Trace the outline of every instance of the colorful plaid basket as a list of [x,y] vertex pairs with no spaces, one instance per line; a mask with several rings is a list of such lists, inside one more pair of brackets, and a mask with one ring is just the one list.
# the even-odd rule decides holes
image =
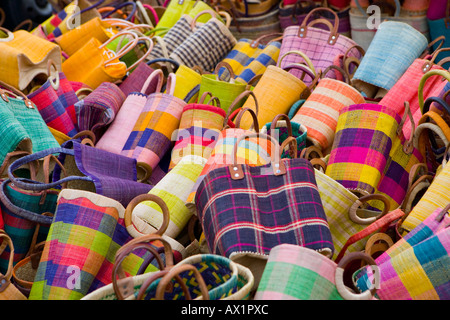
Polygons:
[[252,134],[267,139],[265,143],[275,145],[275,150],[271,156],[271,163],[261,166],[251,166],[244,164],[237,164],[236,148],[246,135],[239,136],[233,151],[233,164],[210,171],[202,180],[195,196],[198,217],[201,221],[210,252],[226,256],[250,269],[254,274],[256,279],[260,279],[261,270],[257,267],[266,260],[271,248],[279,244],[288,243],[306,247],[317,251],[328,257],[333,255],[334,248],[329,228],[314,176],[314,170],[310,162],[304,159],[285,159],[281,162],[278,143],[273,138],[260,134]]
[[[97,289],[112,282],[112,273],[115,254],[119,248],[132,239],[127,230],[124,223],[125,208],[115,200],[93,193],[81,190],[65,189],[59,194],[56,212],[52,222],[29,298],[31,300],[77,300]],[[122,266],[127,275],[135,275],[149,252],[141,249],[129,255],[123,263]],[[154,272],[158,267],[153,267]]]
[[[376,294],[380,300],[448,300],[450,296],[449,288],[450,284],[449,264],[450,260],[450,228],[448,228],[450,221],[448,214],[448,206],[443,209],[438,208],[416,227],[375,260],[381,275],[380,287]],[[364,268],[353,275],[353,281],[362,291],[373,278],[373,273]]]

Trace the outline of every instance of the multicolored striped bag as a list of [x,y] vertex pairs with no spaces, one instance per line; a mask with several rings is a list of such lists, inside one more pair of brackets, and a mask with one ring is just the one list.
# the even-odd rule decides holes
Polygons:
[[166,85],[166,93],[158,91],[149,95],[136,121],[134,126],[125,143],[120,154],[133,158],[148,165],[153,169],[158,165],[161,159],[169,150],[171,146],[172,136],[173,132],[178,129],[182,112],[186,102],[174,96],[174,90],[176,83],[176,74],[170,73]]
[[[115,254],[119,248],[132,239],[124,224],[124,218],[125,208],[117,201],[97,194],[82,190],[64,189],[59,195],[55,214],[52,222],[39,265],[29,297],[30,300],[77,300],[97,289],[112,282],[112,272]],[[128,256],[122,265],[127,275],[135,275],[149,252],[141,249]],[[153,265],[149,267],[158,270]]]
[[[407,140],[403,135],[401,128],[406,121],[407,117],[411,120],[412,116],[407,105],[408,113],[401,117],[388,107],[375,104],[361,104],[342,108],[338,120],[335,138],[326,169],[326,174],[359,196],[379,193],[388,197],[391,208],[396,208],[400,206],[407,192],[409,173],[412,165],[422,161],[422,157],[412,142],[413,135]],[[372,201],[371,205],[380,208],[380,204]]]
[[[448,289],[450,285],[450,275],[448,266],[450,262],[450,230],[449,226],[450,220],[448,215],[449,205],[444,208],[437,208],[422,222],[375,260],[381,276],[379,289],[375,295],[381,300],[450,300],[450,293]],[[363,291],[373,278],[373,273],[365,268],[353,274],[353,283]]]
[[[352,105],[365,103],[364,97],[355,89],[347,83],[333,79],[327,78],[322,78],[309,96],[292,119],[292,122],[296,122],[305,126],[308,131],[307,139],[314,145],[325,151],[332,146],[340,111],[343,108]],[[327,71],[331,68],[327,68],[322,74],[326,77]]]
[[[270,38],[283,35],[281,34],[274,34],[264,35],[254,40],[242,38],[238,40],[236,44],[228,54],[222,61],[228,63],[231,67],[237,81],[240,81],[244,83],[249,83],[255,76],[263,74],[268,66],[272,65],[276,65],[279,57],[281,42],[276,39],[272,39],[267,44],[263,44],[262,40],[270,37]],[[230,75],[226,69],[220,69],[218,74],[221,79],[223,78],[227,79]]]
[[[255,276],[255,283],[259,282],[262,270],[271,249],[277,245],[284,243],[294,244],[315,250],[327,257],[332,257],[334,249],[330,231],[320,198],[314,175],[314,170],[310,162],[304,159],[289,159],[281,160],[278,141],[266,135],[256,133],[251,135],[242,135],[238,138],[233,151],[233,164],[209,172],[202,181],[195,196],[198,216],[201,222],[210,253],[223,255],[249,268]],[[261,166],[252,166],[237,163],[237,146],[246,136],[261,137],[268,140],[264,143],[275,145],[275,151],[271,155],[271,163]]]
[[338,264],[327,257],[318,253],[314,250],[297,245],[291,244],[281,244],[271,249],[262,277],[255,295],[255,300],[368,300],[373,299],[377,289],[375,285],[370,288],[356,292],[352,292],[349,288],[344,285],[343,275],[348,264],[353,261],[362,260],[374,267],[375,263],[371,257],[366,254],[359,252],[350,253],[346,256],[346,260]]
[[121,107],[125,101],[126,97],[120,88],[116,84],[109,82],[104,82],[86,97],[75,103],[75,109],[78,127],[80,131],[88,130],[94,133],[97,142],[99,141],[109,125],[113,122]]
[[181,116],[179,128],[173,133],[172,140],[175,140],[175,144],[171,152],[171,162],[168,169],[173,168],[184,156],[195,155],[208,159],[209,158],[216,143],[218,137],[223,128],[226,115],[225,111],[220,107],[220,103],[216,106],[213,105],[213,98],[207,103],[204,101],[208,93],[207,91],[206,95],[202,95],[198,103],[185,105]]
[[147,78],[141,88],[140,92],[133,92],[128,95],[122,105],[114,120],[96,144],[96,148],[111,152],[111,153],[120,154],[140,115],[144,107],[147,100],[147,96],[145,93],[152,82],[157,78],[157,84],[155,90],[156,92],[160,92],[163,84],[164,78],[162,70],[154,70]]
[[[63,73],[58,71],[56,66],[53,62],[49,60],[48,73],[47,72],[48,78],[46,82],[36,90],[29,94],[28,97],[36,106],[45,122],[48,126],[65,134],[72,137],[78,133],[78,128],[77,119],[75,113],[75,109],[74,105],[78,102],[78,98],[72,86]],[[55,70],[55,76],[51,75],[51,66],[53,66]]]

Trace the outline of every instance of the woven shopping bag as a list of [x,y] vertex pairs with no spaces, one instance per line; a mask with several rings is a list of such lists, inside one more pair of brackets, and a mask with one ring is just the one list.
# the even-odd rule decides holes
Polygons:
[[[191,156],[187,155],[182,158],[149,192],[149,194],[155,195],[161,198],[166,204],[168,208],[170,216],[169,224],[164,234],[172,238],[176,238],[187,225],[192,215],[192,213],[185,205],[188,196],[194,184],[198,178],[206,163],[206,159],[196,155]],[[156,228],[162,223],[162,217],[161,209],[150,202],[142,202],[133,209],[132,215],[141,220]]]
[[173,133],[172,140],[176,141],[171,153],[171,161],[169,168],[173,168],[184,157],[190,155],[196,155],[208,159],[223,128],[226,114],[224,110],[219,106],[214,106],[212,102],[204,102],[207,93],[200,98],[198,103],[188,104],[183,108],[179,128]]
[[153,169],[158,165],[161,159],[169,150],[171,146],[172,136],[173,132],[178,128],[182,112],[186,102],[174,96],[174,88],[176,84],[176,77],[174,73],[169,74],[166,86],[166,93],[157,91],[149,95],[122,149],[121,154],[125,156],[133,158],[148,165]]
[[174,92],[174,96],[178,98],[183,99],[187,103],[193,103],[197,101],[200,88],[201,78],[202,74],[193,69],[181,64],[175,73],[176,77],[176,82]]
[[[370,17],[369,14],[373,14],[375,11],[367,11],[361,7],[360,0],[356,0],[355,3],[357,6],[351,9],[349,13],[350,17],[351,33],[353,39],[366,50],[369,48],[377,31],[377,27],[373,22],[367,21]],[[406,23],[411,26],[426,37],[428,41],[430,37],[429,33],[432,32],[428,24],[427,19],[425,14],[413,14],[402,7],[401,1],[397,0],[394,1],[395,12],[392,16],[388,13],[381,13],[380,17],[381,21],[390,21]]]
[[[126,98],[130,94],[134,92],[140,92],[144,83],[151,74],[155,71],[154,68],[150,67],[147,60],[147,62],[141,62],[132,70],[130,74],[126,76],[118,86],[122,91]],[[147,95],[155,91],[158,82],[155,78],[147,87],[146,92],[141,92]]]
[[147,78],[141,86],[140,92],[133,92],[128,95],[120,108],[113,121],[97,143],[95,147],[113,153],[120,154],[142,111],[146,103],[148,97],[146,93],[150,84],[154,83],[155,78],[157,82],[153,92],[159,92],[163,86],[164,76],[162,70],[154,70]]
[[[339,113],[342,108],[352,105],[365,103],[364,97],[354,88],[349,83],[324,77],[318,81],[317,85],[310,95],[299,109],[292,119],[292,122],[296,122],[305,126],[308,132],[307,139],[314,145],[325,151],[332,146],[339,116]],[[322,75],[326,76],[326,71],[331,69],[327,68]]]
[[[137,181],[137,171],[139,166],[135,160],[99,149],[75,140],[69,140],[60,147],[48,149],[25,156],[13,162],[8,169],[8,175],[15,185],[26,190],[39,191],[46,190],[60,186],[66,182],[69,189],[74,189],[95,192],[99,194],[113,199],[121,203],[125,206],[135,197],[140,194],[148,192],[152,186],[148,184],[142,183]],[[51,181],[47,183],[37,183],[37,181],[27,181],[14,177],[13,172],[18,168],[25,164],[44,158],[51,154],[59,154],[58,159],[64,168],[56,164],[54,168]]]
[[[213,73],[214,74],[202,74],[201,79],[200,86],[198,96],[201,97],[205,92],[209,92],[212,96],[217,97],[220,103],[220,107],[226,112],[228,112],[228,109],[236,98],[247,89],[247,84],[238,80],[235,80],[235,76],[231,67],[227,62],[222,61],[217,64]],[[224,67],[225,67],[230,75],[231,75],[229,80],[224,80],[219,77],[219,70]],[[238,108],[242,106],[242,104],[235,106]]]
[[[119,59],[132,50],[138,43],[138,37],[130,31],[122,31],[109,38],[106,42],[102,43],[97,38],[92,38],[81,47],[76,52],[63,62],[62,69],[68,80],[73,81],[81,82],[94,89],[104,82],[114,82],[123,78],[131,68]],[[135,38],[129,44],[116,52],[106,46],[116,39],[126,35],[130,35]]]
[[124,102],[126,97],[122,90],[116,84],[109,82],[103,82],[88,95],[74,104],[78,127],[80,131],[88,130],[93,132],[98,142],[109,126],[114,120]]
[[[11,254],[11,258],[9,261],[8,268],[6,272],[0,272],[0,284],[1,282],[0,291],[0,300],[27,300],[26,296],[21,293],[17,287],[11,282],[12,276],[13,262],[12,260],[13,254]],[[0,237],[2,240],[2,244],[0,248],[0,251],[2,251],[9,247],[11,252],[14,252],[14,246],[9,236],[5,231],[0,229]]]
[[251,166],[237,163],[236,148],[247,135],[243,135],[238,138],[233,151],[233,164],[209,172],[202,181],[195,195],[195,201],[198,216],[201,222],[210,253],[223,255],[249,268],[255,276],[255,283],[259,282],[260,277],[270,251],[275,246],[284,243],[296,244],[315,250],[328,257],[332,257],[334,249],[329,228],[317,188],[311,163],[304,159],[280,159],[278,142],[271,137],[256,133],[250,136],[257,136],[267,139],[265,143],[272,144],[275,148],[271,155],[271,163],[261,166]]
[[385,91],[389,91],[396,83],[406,71],[411,64],[420,56],[427,46],[428,42],[426,37],[418,31],[406,23],[391,21],[387,21],[380,24],[370,46],[366,52],[352,79],[352,85],[360,91],[365,93],[368,98],[374,98],[379,90]]
[[373,284],[370,288],[356,292],[350,289],[344,285],[343,275],[348,265],[354,261],[362,260],[372,266],[375,266],[375,261],[367,254],[360,252],[356,252],[348,254],[345,259],[338,264],[330,259],[308,248],[292,244],[281,244],[271,249],[262,277],[255,294],[255,300],[367,300],[374,299],[374,295],[377,291],[376,285]]
[[[449,300],[449,270],[448,265],[450,261],[450,235],[448,211],[449,207],[438,208],[422,222],[375,260],[381,276],[379,289],[375,295],[381,300]],[[362,291],[373,277],[373,273],[365,268],[353,274],[353,281]]]
[[213,17],[199,27],[174,50],[169,56],[172,59],[191,68],[197,65],[206,71],[212,71],[218,63],[224,59],[231,49],[235,46],[237,41],[225,24],[217,18]]
[[20,30],[13,32],[3,29],[6,33],[8,38],[1,38],[0,45],[0,57],[3,62],[0,68],[0,80],[20,90],[24,90],[31,82],[35,77],[41,73],[47,74],[47,64],[49,59],[55,62],[58,70],[61,71],[61,50],[59,46],[46,40],[40,38],[24,30]]
[[[259,106],[257,115],[259,123],[264,124],[270,122],[279,114],[287,114],[292,105],[301,98],[302,92],[307,92],[308,88],[306,84],[306,79],[303,81],[290,73],[298,68],[304,70],[308,78],[314,79],[316,76],[303,66],[286,66],[283,68],[280,67],[284,57],[280,57],[281,61],[277,66],[269,66],[262,75],[258,82],[252,90],[258,100]],[[241,127],[248,130],[252,124],[250,116],[246,115],[242,118]],[[255,109],[254,100],[248,100],[243,104],[243,108]],[[288,54],[287,57],[295,54]]]
[[[281,42],[276,36],[280,36],[283,34],[266,34],[254,40],[243,38],[239,39],[236,44],[228,54],[222,61],[229,64],[235,76],[235,80],[247,83],[256,76],[261,75],[264,73],[269,65],[276,65],[279,57]],[[225,76],[225,79],[230,76],[229,72],[225,69],[220,68],[218,74],[221,79]],[[263,43],[266,38],[272,39],[269,42]]]
[[[48,126],[71,137],[72,137],[78,133],[78,127],[75,112],[75,105],[78,101],[78,98],[71,84],[62,72],[58,72],[54,63],[50,59],[49,62],[47,72],[48,77],[46,82],[36,90],[29,94],[28,97],[36,106],[45,122]],[[55,75],[51,75],[51,66],[53,66],[55,70]]]
[[[267,123],[261,130],[261,133],[267,134],[273,136],[279,143],[282,148],[281,153],[282,151],[281,158],[292,158],[299,157],[302,152],[306,147],[307,137],[307,128],[304,126],[296,122],[292,122],[288,116],[284,114],[279,114],[273,119],[271,123]],[[291,149],[286,150],[283,148],[283,144],[288,143],[290,138],[294,138],[296,141],[296,148],[297,152],[291,152]]]
[[[115,254],[119,248],[133,239],[125,228],[124,220],[125,208],[118,202],[108,197],[82,190],[65,189],[59,194],[57,207],[42,254],[39,265],[29,297],[30,300],[77,300],[97,289],[112,282],[112,273]],[[150,252],[141,249],[129,255],[122,265],[127,275],[135,275]],[[153,264],[149,269],[158,270]]]
[[0,85],[7,90],[0,90],[0,104],[1,106],[0,111],[1,123],[3,124],[1,134],[0,163],[2,163],[8,153],[17,150],[32,152],[38,152],[45,149],[60,146],[47,126],[38,110],[32,101],[20,91],[0,81]]
[[[446,82],[441,81],[441,77],[437,76],[432,76],[434,73],[427,74],[428,72],[436,70],[443,70],[442,66],[438,64],[440,60],[436,60],[440,53],[440,49],[428,57],[415,59],[400,78],[397,80],[393,86],[379,102],[381,104],[389,107],[402,116],[404,115],[404,102],[408,101],[415,123],[418,123],[423,114],[420,106],[419,99],[421,93],[425,100],[429,97],[438,96],[445,86]],[[408,121],[403,128],[404,135],[408,137],[411,132],[411,125]]]
[[[351,39],[338,33],[339,23],[339,19],[334,11],[328,8],[316,8],[309,13],[300,26],[293,26],[289,27],[284,30],[282,44],[280,50],[280,58],[286,53],[293,50],[302,52],[310,59],[315,70],[324,70],[334,63],[336,56],[343,55],[357,43]],[[321,11],[325,11],[334,15],[334,25],[326,19],[316,19],[309,21],[313,14]],[[282,68],[292,64],[301,62],[301,56],[290,55],[279,64]],[[348,54],[349,57],[354,57],[360,60],[361,56],[359,51],[353,51]],[[323,23],[328,26],[327,30],[320,29],[314,26],[319,23]],[[293,70],[290,72],[297,77],[301,76],[301,71]],[[305,84],[310,85],[313,80],[306,79]]]

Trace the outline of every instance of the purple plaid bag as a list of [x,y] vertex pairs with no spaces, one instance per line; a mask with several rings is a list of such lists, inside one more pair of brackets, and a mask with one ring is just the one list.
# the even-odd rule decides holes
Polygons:
[[[122,156],[81,143],[75,140],[70,140],[61,145],[61,148],[53,148],[34,153],[28,156],[25,156],[13,162],[8,169],[8,175],[13,183],[20,188],[37,191],[58,187],[67,182],[67,188],[83,190],[93,192],[113,199],[125,206],[135,197],[142,194],[147,193],[151,190],[152,185],[142,183],[137,180],[137,175],[138,165],[135,159]],[[25,164],[42,158],[51,154],[59,154],[58,159],[64,167],[66,174],[61,176],[61,166],[55,166],[52,176],[52,181],[48,183],[43,183],[25,179],[21,179],[14,177],[13,172],[18,168]]]
[[[351,39],[343,35],[338,33],[339,25],[339,18],[333,10],[326,8],[316,8],[307,15],[300,26],[292,26],[288,27],[284,30],[282,43],[279,56],[283,57],[286,52],[293,51],[300,51],[310,58],[316,71],[323,70],[334,64],[336,58],[340,55],[345,55],[349,48],[357,44]],[[317,11],[324,11],[331,13],[334,17],[334,27],[329,20],[323,19],[315,19],[308,23],[308,22]],[[302,62],[302,58],[296,55],[289,55],[281,61],[280,67],[284,68],[290,65]],[[359,51],[353,50],[347,55],[356,57],[360,61],[361,55]],[[301,70],[292,70],[289,72],[299,78],[303,75]],[[321,29],[313,26],[317,24],[325,24],[329,30]],[[304,79],[305,84],[309,86],[313,80]],[[335,79],[334,71],[329,77],[333,74]]]
[[97,142],[106,130],[108,125],[112,123],[115,117],[126,98],[121,89],[116,84],[109,82],[104,82],[86,97],[75,104],[75,109],[77,117],[78,126],[80,131],[88,130],[93,132],[96,138]]
[[[260,133],[242,135],[238,138],[233,151],[234,163],[229,166],[214,169],[205,176],[198,188],[195,198],[198,213],[209,249],[211,253],[225,256],[248,267],[255,272],[255,280],[262,270],[257,270],[258,262],[265,262],[271,249],[277,245],[285,243],[293,244],[309,248],[331,257],[334,251],[331,235],[316,183],[314,169],[309,161],[300,158],[280,160],[280,147],[274,138]],[[263,166],[251,166],[237,163],[236,148],[245,137],[258,136],[267,143],[272,143],[275,149],[272,155],[271,163]]]

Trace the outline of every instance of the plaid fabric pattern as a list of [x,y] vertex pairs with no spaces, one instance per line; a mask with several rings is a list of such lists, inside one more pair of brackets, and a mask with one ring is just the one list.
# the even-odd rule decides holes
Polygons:
[[127,96],[115,118],[106,131],[94,147],[117,154],[121,154],[122,150],[138,119],[147,101],[147,95],[137,92],[133,92]]
[[[31,300],[77,300],[89,293],[112,282],[112,269],[116,252],[119,248],[132,239],[124,226],[124,207],[118,202],[106,197],[85,191],[65,189],[59,195],[56,212],[52,222],[29,298]],[[132,253],[126,258],[122,266],[127,275],[134,275],[148,253],[147,251],[141,249]],[[157,267],[150,267],[155,272]],[[75,274],[75,270],[80,272]],[[74,275],[79,275],[78,279]]]
[[136,159],[139,162],[145,162],[153,168],[157,166],[160,160],[166,153],[170,149],[173,132],[178,128],[183,108],[186,104],[184,101],[169,94],[161,93],[154,93],[149,96],[124,146],[121,152],[122,155]]
[[170,58],[189,67],[192,67],[197,65],[206,71],[210,71],[214,69],[218,62],[223,60],[236,43],[236,40],[227,27],[221,22],[215,18],[211,18],[210,20],[201,26],[192,34],[170,54]]
[[393,113],[391,109],[380,105],[368,104],[361,104],[342,108],[338,120],[335,137],[325,173],[348,189],[365,194],[371,194],[375,192],[387,163],[392,146],[396,137],[396,131],[401,119],[397,114]]
[[[193,213],[185,206],[187,197],[207,161],[200,156],[194,155],[183,157],[174,168],[165,175],[148,193],[160,197],[166,204],[169,210],[170,216],[169,226],[163,234],[174,239],[176,238],[187,224]],[[163,222],[163,217],[161,209],[155,202],[145,201],[136,206],[133,211],[133,215],[154,227],[156,231]]]
[[[48,216],[42,216],[44,212],[54,213],[56,209],[57,192],[49,190],[43,203],[40,203],[43,193],[35,193],[17,188],[8,179],[3,181],[0,187],[0,206],[4,222],[4,230],[10,237],[14,246],[14,254],[13,263],[14,265],[24,258],[29,250],[37,224],[40,224],[39,233],[37,242],[45,240],[49,231],[49,227],[52,222],[52,218]],[[7,268],[10,255],[10,250],[8,247],[0,256],[0,273],[5,273]]]
[[428,189],[403,222],[400,228],[404,229],[404,235],[408,232],[410,232],[417,227],[438,208],[444,208],[450,201],[449,185],[450,177],[450,165],[443,166],[440,172],[436,175]]
[[59,75],[59,85],[57,91],[52,87],[50,81],[52,80],[47,80],[40,88],[28,95],[28,98],[34,102],[47,126],[59,131],[71,137],[78,133],[74,104],[78,102],[77,96],[70,83],[66,78],[64,74],[60,72]]
[[201,104],[188,104],[183,109],[178,130],[173,132],[172,141],[176,133],[175,144],[172,150],[171,157],[171,162],[169,168],[172,169],[184,156],[191,155],[196,155],[208,159],[210,156],[219,135],[223,127],[224,120],[226,115],[224,110],[218,107]]
[[97,142],[106,130],[107,126],[111,124],[119,111],[126,98],[121,89],[113,83],[104,82],[91,93],[83,99],[75,104],[75,108],[78,126],[80,131],[89,130],[95,134]]
[[163,46],[157,40],[147,59],[152,60],[159,58],[166,57],[166,55],[170,55],[178,46],[182,44],[184,40],[188,38],[188,37],[195,31],[191,29],[191,25],[193,18],[186,14],[183,14],[180,18],[169,30],[162,39],[166,50],[163,50]]
[[[260,44],[255,48],[251,46],[252,40],[248,39],[240,39],[228,54],[223,61],[230,65],[236,77],[235,79],[244,83],[248,83],[251,79],[257,75],[263,74],[269,65],[276,65],[280,52],[281,42],[272,41],[266,45]],[[221,68],[218,74],[221,79],[229,77],[229,73],[225,68]]]
[[279,176],[273,176],[262,173],[264,168],[270,169],[271,164],[255,167],[243,164],[244,180],[232,180],[230,171],[228,167],[216,169],[208,173],[201,183],[197,191],[195,199],[199,218],[202,224],[208,246],[211,253],[231,257],[239,254],[254,253],[267,256],[272,248],[279,244],[286,243],[294,244],[322,252],[331,256],[334,250],[331,235],[316,183],[312,166],[307,160],[303,159],[284,160],[286,168],[286,174]]
[[[450,300],[450,274],[448,266],[450,262],[450,228],[446,228],[450,221],[447,213],[442,220],[436,221],[436,217],[442,212],[443,208],[437,208],[430,216],[376,259],[375,261],[380,270],[381,282],[376,294],[380,300]],[[364,290],[373,278],[372,273],[364,268],[354,274],[354,281],[360,289]]]
[[[327,44],[330,32],[328,31],[312,27],[307,28],[307,34],[305,38],[302,38],[298,36],[300,26],[290,26],[284,30],[282,43],[279,56],[281,57],[286,53],[294,50],[303,52],[311,61],[316,71],[324,70],[331,65],[333,65],[337,56],[344,55],[351,46],[356,45],[356,43],[351,39],[342,35],[339,35],[334,45]],[[303,63],[301,56],[291,54],[283,58],[280,65],[281,68],[297,63]],[[353,50],[347,55],[361,59],[361,55],[358,50]],[[299,78],[300,78],[302,73],[301,71],[293,69],[289,72]],[[306,85],[310,85],[312,80],[306,77],[304,81]]]
[[[420,55],[426,48],[428,43],[427,38],[408,24],[390,21],[387,21],[380,24],[372,42],[354,75],[353,81],[357,80],[366,83],[388,90],[392,88],[405,72],[408,68]],[[373,66],[379,66],[377,69]]]
[[32,146],[32,152],[37,152],[51,148],[58,147],[59,145],[47,126],[37,108],[28,108],[22,99],[17,99],[9,98],[9,103],[4,104],[9,108],[13,115],[24,129],[31,140]]
[[335,271],[338,265],[330,259],[310,249],[290,244],[281,244],[271,249],[266,266],[255,294],[255,300],[343,300],[336,288],[335,281]]
[[[403,116],[405,109],[404,101],[408,101],[415,123],[417,124],[422,116],[419,103],[418,94],[418,90],[421,80],[424,75],[423,66],[430,60],[422,59],[415,59],[414,61],[400,78],[381,100],[379,104],[389,107],[401,116]],[[448,82],[444,81],[444,82],[438,77],[429,77],[421,89],[425,100],[429,97],[438,96]],[[410,137],[411,131],[411,124],[408,120],[403,127],[403,133],[405,137]],[[443,70],[443,68],[437,64],[433,64],[429,70]]]
[[346,106],[365,103],[364,97],[354,88],[341,81],[325,78],[319,81],[317,86],[292,119],[293,122],[297,122],[302,124],[307,128],[308,132],[307,138],[315,145],[323,150],[325,150],[333,144],[337,123],[339,116],[339,111]]

